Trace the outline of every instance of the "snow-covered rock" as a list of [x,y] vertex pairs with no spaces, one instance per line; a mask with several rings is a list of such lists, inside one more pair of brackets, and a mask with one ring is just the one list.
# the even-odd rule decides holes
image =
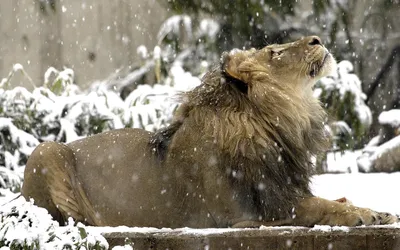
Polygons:
[[383,125],[385,124],[390,125],[394,128],[399,127],[400,125],[400,109],[393,109],[388,111],[384,111],[379,115],[378,119],[379,123]]

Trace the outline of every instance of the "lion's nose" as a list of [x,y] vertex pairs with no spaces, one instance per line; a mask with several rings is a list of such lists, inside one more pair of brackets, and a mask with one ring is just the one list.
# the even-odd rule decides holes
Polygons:
[[322,45],[321,39],[317,36],[310,36],[312,37],[308,37],[307,40],[308,40],[308,44],[312,46],[317,45]]

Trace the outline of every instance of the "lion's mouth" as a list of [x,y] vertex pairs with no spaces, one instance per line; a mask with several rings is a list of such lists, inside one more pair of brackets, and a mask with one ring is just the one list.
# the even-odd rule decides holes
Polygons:
[[327,50],[322,61],[318,62],[318,61],[313,63],[311,66],[311,71],[310,69],[309,75],[314,78],[315,77],[316,77],[323,67],[326,61],[330,55],[330,54]]

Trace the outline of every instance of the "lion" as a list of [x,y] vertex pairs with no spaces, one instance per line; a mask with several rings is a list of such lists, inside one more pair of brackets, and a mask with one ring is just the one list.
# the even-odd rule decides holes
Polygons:
[[335,61],[316,35],[287,44],[267,46],[261,49],[237,50],[223,53],[220,64],[204,76],[201,85],[181,95],[181,104],[169,126],[154,133],[139,129],[120,129],[99,134],[66,144],[51,142],[41,143],[30,156],[25,169],[22,193],[26,199],[33,199],[36,205],[46,208],[55,219],[62,223],[69,217],[93,226],[127,226],[167,228],[248,227],[288,225],[312,226],[316,224],[352,226],[393,223],[398,217],[354,206],[350,203],[323,199],[312,195],[309,184],[313,169],[311,158],[324,150],[328,144],[328,136],[325,130],[325,113],[318,100],[313,97],[312,88],[317,80],[329,74],[335,67]]

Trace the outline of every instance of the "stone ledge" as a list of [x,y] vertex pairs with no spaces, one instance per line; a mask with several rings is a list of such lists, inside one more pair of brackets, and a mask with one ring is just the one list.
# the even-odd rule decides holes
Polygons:
[[123,227],[111,228],[90,228],[93,230],[99,230],[109,243],[110,249],[114,246],[119,245],[124,245],[125,239],[129,239],[133,244],[134,249],[183,249],[187,250],[194,249],[304,249],[314,250],[329,249],[347,250],[348,249],[368,249],[372,250],[395,249],[400,249],[400,227],[390,226],[355,227],[356,228],[340,227],[317,226],[313,228],[295,227],[262,227],[259,229],[188,229],[190,228],[176,229],[132,228]]

